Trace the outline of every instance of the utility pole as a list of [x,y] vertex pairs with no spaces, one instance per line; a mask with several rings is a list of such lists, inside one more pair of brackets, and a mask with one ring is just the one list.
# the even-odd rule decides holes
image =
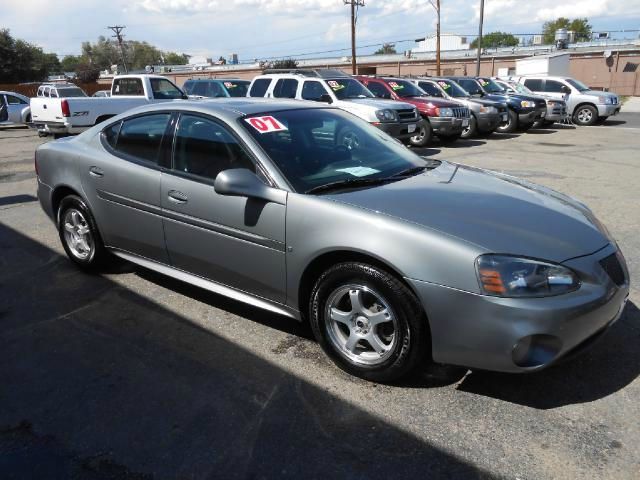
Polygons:
[[482,47],[483,20],[484,12],[484,0],[480,0],[480,8],[479,27],[479,31],[477,49],[476,75],[476,76],[480,76],[480,67]]
[[440,6],[440,0],[433,0],[429,0],[430,3],[435,10],[437,14],[437,21],[436,44],[436,69],[438,78],[441,74],[441,41]]
[[111,30],[116,34],[111,37],[117,38],[121,54],[121,56],[125,73],[128,73],[128,70],[125,57],[123,42],[123,37],[124,37],[121,33],[125,26],[121,26],[115,25],[117,26],[108,26],[107,28]]
[[352,71],[353,75],[357,75],[356,60],[356,33],[357,13],[360,6],[365,7],[365,0],[344,0],[344,5],[350,5],[351,9],[351,38],[352,60]]

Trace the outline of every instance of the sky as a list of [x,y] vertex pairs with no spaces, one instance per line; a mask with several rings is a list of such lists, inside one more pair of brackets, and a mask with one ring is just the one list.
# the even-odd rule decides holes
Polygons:
[[[348,55],[350,46],[349,8],[340,0],[59,0],[53,4],[48,0],[0,0],[0,28],[8,28],[13,36],[41,46],[46,51],[62,56],[80,53],[82,41],[95,41],[101,35],[108,36],[112,34],[106,27],[110,25],[126,25],[124,32],[127,39],[146,41],[163,50],[217,58],[237,53],[242,61],[288,56],[300,58]],[[588,17],[595,31],[640,30],[640,0],[485,0],[485,33],[498,30],[518,34],[541,32],[544,21],[560,17]],[[399,52],[416,46],[413,40],[435,32],[436,14],[428,0],[365,0],[366,6],[359,9],[358,30],[358,45],[363,46],[386,42],[410,41],[396,44]],[[478,31],[479,0],[441,0],[441,32],[474,36]],[[640,31],[614,34],[624,38],[639,38]],[[377,47],[360,48],[358,53],[371,53]],[[306,54],[341,49],[345,50],[315,55]]]

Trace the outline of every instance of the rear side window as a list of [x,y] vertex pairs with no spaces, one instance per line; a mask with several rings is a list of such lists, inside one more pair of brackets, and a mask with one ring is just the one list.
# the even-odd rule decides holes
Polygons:
[[129,155],[141,160],[153,163],[157,163],[163,136],[169,122],[170,117],[169,113],[155,114],[124,120],[117,136],[117,140],[115,149],[119,152]]
[[250,90],[249,95],[251,97],[264,97],[266,93],[271,82],[271,79],[265,78],[255,80]]
[[524,85],[528,88],[533,91],[543,91],[542,85],[543,81],[539,79],[527,79],[524,81]]
[[110,126],[103,131],[103,137],[108,145],[115,149],[116,147],[117,140],[121,125],[121,122],[119,122]]
[[294,79],[279,79],[276,84],[274,88],[273,96],[277,98],[295,98],[298,86],[298,81]]
[[135,78],[122,78],[120,79],[115,79],[113,86],[112,95],[116,96],[120,95],[139,96],[144,95],[143,85],[141,79]]

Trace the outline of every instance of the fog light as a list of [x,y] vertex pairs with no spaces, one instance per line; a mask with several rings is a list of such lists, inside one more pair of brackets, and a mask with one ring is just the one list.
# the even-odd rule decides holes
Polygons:
[[525,337],[519,340],[514,347],[512,353],[513,362],[518,366],[527,368],[543,366],[553,361],[559,352],[562,346],[562,342],[559,338],[549,335],[538,334]]

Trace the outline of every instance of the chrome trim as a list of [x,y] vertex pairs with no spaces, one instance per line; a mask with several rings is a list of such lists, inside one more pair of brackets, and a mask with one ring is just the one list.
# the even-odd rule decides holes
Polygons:
[[300,312],[285,305],[280,304],[233,288],[192,274],[131,253],[120,249],[109,247],[109,251],[115,255],[121,258],[146,268],[178,280],[201,288],[237,301],[300,321]]

